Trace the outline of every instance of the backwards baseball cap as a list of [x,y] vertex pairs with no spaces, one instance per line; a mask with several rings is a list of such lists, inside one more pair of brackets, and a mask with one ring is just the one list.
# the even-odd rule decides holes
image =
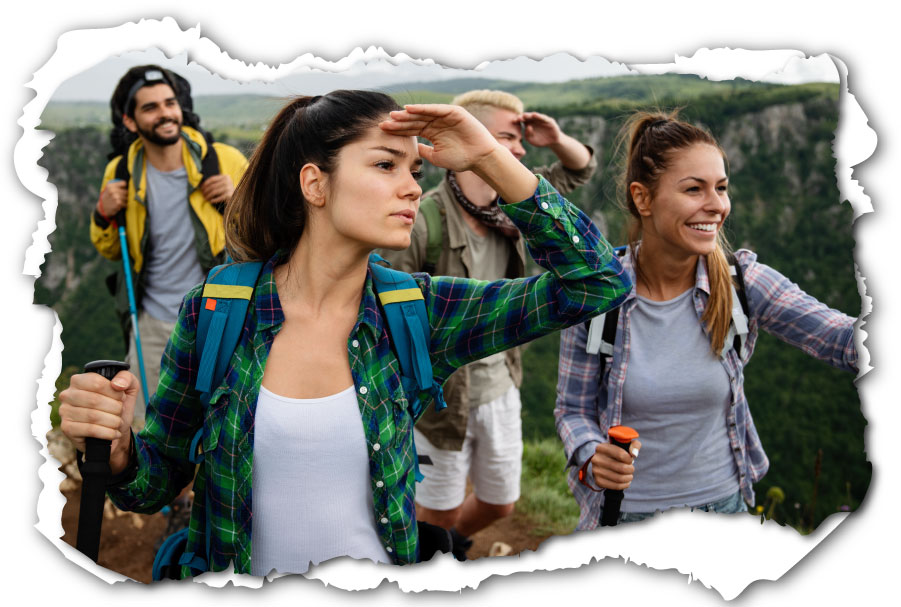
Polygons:
[[168,84],[173,90],[173,92],[177,91],[176,85],[164,71],[154,66],[149,66],[138,80],[133,83],[129,90],[121,109],[123,114],[127,114],[130,106],[136,94],[141,88],[158,84]]

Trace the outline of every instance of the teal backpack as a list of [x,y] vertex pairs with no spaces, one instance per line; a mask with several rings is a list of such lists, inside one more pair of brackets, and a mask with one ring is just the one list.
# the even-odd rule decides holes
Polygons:
[[[430,328],[422,291],[411,275],[379,264],[384,259],[372,253],[369,265],[380,308],[386,321],[392,347],[401,367],[401,383],[408,402],[409,411],[415,420],[422,411],[421,393],[425,392],[434,399],[436,411],[446,407],[441,386],[434,380],[429,352]],[[209,402],[212,392],[221,384],[243,329],[247,312],[263,263],[259,262],[221,264],[210,271],[204,285],[197,325],[196,350],[200,360],[195,387],[201,394],[202,403]],[[152,580],[181,579],[181,565],[191,566],[193,576],[206,571],[208,561],[194,554],[185,552],[188,530],[184,528],[165,539],[156,554],[152,570]],[[196,464],[201,462],[202,427],[193,438],[190,449],[190,460]],[[414,444],[415,473],[417,482],[424,479],[418,465],[431,463],[428,459],[416,457]],[[209,516],[207,512],[207,553],[210,539]]]

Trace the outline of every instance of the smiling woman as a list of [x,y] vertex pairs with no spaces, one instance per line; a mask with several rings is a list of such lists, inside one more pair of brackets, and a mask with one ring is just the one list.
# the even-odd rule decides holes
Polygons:
[[[199,285],[188,293],[162,361],[160,384],[149,405],[146,427],[135,437],[129,431],[137,382],[126,370],[110,382],[95,374],[76,375],[60,397],[61,428],[82,451],[85,437],[112,439],[111,469],[117,476],[107,492],[120,508],[150,513],[167,504],[194,476],[192,440],[201,428],[203,456],[197,474],[182,575],[234,566],[238,573],[305,572],[310,565],[343,555],[398,564],[416,562],[421,552],[413,498],[415,491],[413,424],[425,408],[409,408],[382,309],[374,293],[370,254],[375,247],[408,247],[421,193],[418,180],[423,157],[442,169],[475,172],[502,196],[501,204],[546,272],[526,279],[489,282],[415,274],[414,280],[428,317],[432,374],[439,385],[462,365],[571,325],[618,304],[631,286],[611,248],[587,217],[516,160],[476,119],[457,106],[415,105],[401,109],[385,94],[360,91],[336,91],[320,97],[300,97],[289,104],[274,118],[228,204],[225,216],[228,251],[236,262],[262,261],[242,330],[222,383],[206,400],[195,386],[201,365],[195,348],[203,290]],[[427,138],[432,146],[417,143],[416,136]]]
[[[730,251],[721,229],[731,210],[725,154],[710,133],[670,116],[639,113],[627,124],[628,152],[624,182],[624,199],[633,220],[623,263],[636,285],[615,317],[615,339],[609,342],[608,324],[602,325],[608,350],[591,344],[586,326],[571,327],[561,334],[556,422],[571,468],[568,482],[581,509],[578,530],[597,527],[607,504],[602,489],[627,490],[618,513],[604,519],[604,524],[640,520],[666,509],[687,506],[707,511],[742,512],[755,503],[752,483],[763,477],[769,467],[743,391],[743,369],[751,357],[760,328],[834,366],[848,370],[858,369],[853,319],[816,301],[748,250]],[[635,429],[641,438],[630,444],[630,453],[607,441],[610,429],[621,424]]]

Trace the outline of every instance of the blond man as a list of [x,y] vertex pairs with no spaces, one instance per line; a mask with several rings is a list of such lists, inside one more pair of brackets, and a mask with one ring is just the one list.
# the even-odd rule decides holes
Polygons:
[[[468,537],[501,518],[510,515],[519,496],[522,450],[520,386],[522,378],[521,354],[517,348],[467,365],[450,377],[444,387],[448,408],[440,412],[430,411],[418,423],[414,431],[417,452],[433,462],[421,468],[426,478],[417,486],[417,519],[444,527],[460,535],[465,546]],[[413,229],[411,246],[405,251],[378,251],[395,268],[409,272],[425,271],[434,274],[491,280],[522,277],[525,273],[525,252],[521,237],[497,204],[497,193],[473,172],[447,172],[439,186],[423,195],[422,204]],[[462,106],[477,118],[519,160],[526,156],[524,141],[535,147],[547,147],[558,159],[550,166],[533,168],[564,195],[587,182],[597,166],[592,150],[562,131],[554,119],[541,113],[524,111],[523,101],[506,91],[474,90],[457,96],[451,103]],[[433,228],[440,225],[440,234],[429,233],[430,210]],[[466,495],[467,478],[472,483],[473,493]]]

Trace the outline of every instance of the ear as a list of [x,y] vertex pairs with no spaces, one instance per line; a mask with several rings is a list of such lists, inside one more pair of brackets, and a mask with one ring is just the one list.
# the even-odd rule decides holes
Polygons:
[[306,163],[301,169],[299,176],[301,192],[308,203],[316,207],[321,207],[325,205],[327,188],[327,176],[317,165],[310,163]]
[[135,133],[137,132],[137,128],[136,123],[133,118],[127,115],[123,115],[122,120],[123,124],[130,132]]
[[630,194],[640,216],[650,216],[651,212],[650,208],[651,204],[651,200],[649,190],[645,185],[638,182],[633,182],[629,184]]

